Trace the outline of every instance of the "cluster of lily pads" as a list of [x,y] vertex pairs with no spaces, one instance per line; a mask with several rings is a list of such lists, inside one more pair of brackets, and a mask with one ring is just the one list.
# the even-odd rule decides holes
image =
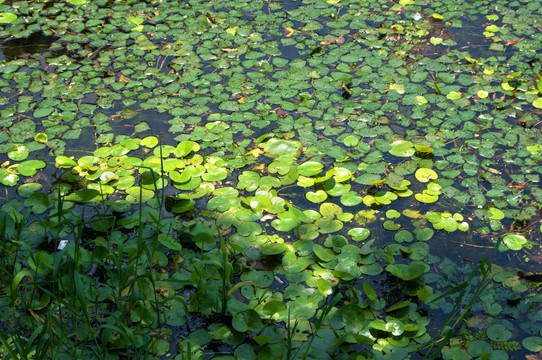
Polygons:
[[[508,358],[542,350],[542,324],[537,310],[541,299],[536,293],[542,195],[540,188],[542,73],[539,1],[372,1],[342,0],[277,2],[214,0],[198,1],[68,0],[64,1],[0,1],[0,141],[0,182],[6,191],[0,213],[0,263],[4,280],[0,284],[0,354],[5,357],[68,358],[141,356],[180,359],[219,356],[247,359],[435,357],[452,358]],[[491,267],[477,261],[484,255],[492,259]],[[448,322],[436,313],[455,313]]]
[[[413,191],[409,178],[422,184],[438,178],[438,173],[424,167],[392,186],[388,178],[360,188],[355,180],[360,172],[314,160],[300,161],[302,146],[298,141],[262,136],[257,148],[248,153],[202,155],[198,142],[182,141],[175,146],[161,144],[158,138],[150,136],[140,139],[124,140],[118,144],[99,148],[91,154],[78,158],[56,156],[57,180],[47,197],[34,182],[20,185],[17,191],[25,201],[12,200],[2,207],[5,237],[4,251],[18,250],[28,255],[27,269],[17,274],[6,290],[8,294],[20,287],[22,276],[30,276],[36,284],[26,302],[32,311],[46,311],[56,300],[41,283],[75,261],[82,281],[95,289],[81,301],[103,315],[127,305],[129,321],[141,332],[135,340],[150,354],[165,356],[170,353],[170,340],[149,336],[145,328],[167,334],[173,327],[191,329],[175,351],[181,356],[202,356],[212,341],[227,343],[238,357],[274,358],[285,356],[285,341],[289,340],[292,353],[304,352],[315,358],[327,358],[327,353],[350,354],[353,346],[367,356],[402,358],[413,352],[418,352],[435,341],[427,331],[430,319],[420,311],[419,304],[436,298],[435,291],[445,290],[449,283],[430,285],[433,281],[426,273],[440,260],[429,254],[428,242],[438,231],[453,232],[470,228],[461,214],[430,211],[425,214],[408,209],[398,212],[391,205],[400,198],[409,199],[428,190]],[[121,281],[115,276],[103,283],[96,272],[111,276],[121,270],[114,265],[120,260],[156,271],[148,277],[138,272],[129,272],[138,281],[133,286],[126,278],[125,289],[135,288],[135,299],[117,298],[109,282]],[[87,331],[79,334],[88,343],[92,334],[106,342],[108,351],[131,347],[127,336]],[[506,352],[486,342],[472,340],[472,351],[507,358]],[[223,314],[206,331],[194,329],[190,323],[201,321],[214,314]],[[515,250],[519,235],[507,234],[502,242]],[[85,230],[104,234],[90,239],[89,245],[78,244],[86,237]],[[324,319],[323,312],[333,294],[341,294],[341,300],[334,301]],[[384,273],[395,278],[388,286],[377,285]],[[46,217],[24,225],[31,213]],[[523,288],[515,290],[517,296],[532,289],[523,281]],[[452,347],[448,356],[455,356],[463,349]],[[85,214],[77,209],[77,205],[93,208]],[[324,198],[310,198],[317,191],[323,191]],[[19,209],[28,207],[27,217],[21,217]],[[79,228],[81,238],[70,235]],[[126,236],[133,228],[138,237]],[[217,247],[217,237],[227,238]],[[50,248],[47,243],[68,245]],[[348,194],[357,201],[344,201]],[[493,300],[486,306],[501,306]],[[142,286],[154,288],[148,293]],[[381,238],[382,231],[391,235]],[[70,351],[65,343],[62,351]]]

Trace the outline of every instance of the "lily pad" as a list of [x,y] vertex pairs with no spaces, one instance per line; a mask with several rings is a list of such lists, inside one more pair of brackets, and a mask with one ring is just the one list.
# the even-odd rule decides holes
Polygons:
[[29,154],[29,152],[28,148],[24,145],[16,145],[12,150],[8,152],[8,156],[11,160],[20,161],[21,161],[27,158]]
[[527,242],[527,240],[523,235],[519,234],[508,234],[503,237],[503,242],[505,246],[512,250],[521,250],[523,247]]
[[415,176],[418,181],[425,183],[438,178],[438,177],[437,173],[433,170],[428,168],[421,168],[416,171]]
[[283,155],[288,155],[296,157],[300,155],[300,153],[302,146],[299,141],[272,138],[267,141],[263,143],[258,144],[259,147],[262,148],[265,154],[271,157],[276,158]]
[[0,14],[0,23],[2,24],[6,24],[14,22],[17,18],[17,15],[12,13],[3,12],[1,13]]
[[27,160],[18,165],[18,169],[19,173],[24,176],[32,176],[36,174],[39,169],[45,168],[46,164],[44,161],[40,160]]
[[413,280],[418,278],[425,272],[429,270],[429,268],[423,261],[416,260],[411,262],[411,263],[407,265],[403,264],[393,264],[386,266],[386,271],[390,272],[393,275],[403,280],[408,281]]
[[397,140],[391,144],[391,149],[390,147],[389,153],[395,156],[402,157],[408,157],[412,156],[415,152],[416,151],[413,144],[411,142],[403,140]]
[[302,164],[298,167],[298,172],[300,175],[308,177],[313,176],[318,174],[322,171],[323,167],[322,163],[311,161],[309,161]]

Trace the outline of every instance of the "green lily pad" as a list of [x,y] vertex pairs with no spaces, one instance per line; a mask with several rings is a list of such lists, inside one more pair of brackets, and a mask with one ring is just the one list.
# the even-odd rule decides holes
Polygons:
[[203,180],[213,182],[224,180],[228,175],[228,171],[224,168],[216,166],[212,166],[207,169],[207,173],[206,173],[201,176]]
[[420,202],[425,203],[433,203],[437,202],[439,198],[437,195],[433,195],[429,194],[426,190],[423,190],[422,193],[418,193],[413,196]]
[[152,148],[159,144],[159,139],[154,136],[148,136],[142,139],[141,140],[140,144],[146,147],[151,148]]
[[18,169],[19,173],[24,176],[32,176],[36,174],[38,170],[43,168],[47,165],[44,161],[38,160],[28,160],[19,164]]
[[17,15],[12,13],[11,13],[4,12],[0,13],[0,24],[6,24],[14,22],[17,18]]
[[330,250],[325,248],[318,244],[313,244],[312,249],[315,255],[321,260],[325,262],[328,262],[336,258],[336,255]]
[[268,316],[271,317],[275,314],[286,311],[287,309],[287,305],[281,301],[271,300],[273,301],[269,301],[264,305],[263,309],[263,313]]
[[395,156],[402,157],[409,157],[413,155],[414,155],[415,151],[414,145],[409,141],[401,140],[397,140],[391,144],[391,149],[390,147],[389,153]]
[[256,333],[260,331],[263,326],[263,324],[259,315],[255,310],[249,309],[248,310],[240,312],[234,314],[232,320],[232,325],[235,330],[239,332],[246,332],[248,331]]
[[495,324],[497,325],[490,326],[486,331],[486,333],[489,339],[493,341],[507,341],[512,337],[512,333],[508,330],[507,330],[505,326],[501,324]]
[[298,172],[300,175],[308,177],[317,175],[318,174],[322,171],[323,167],[322,163],[312,161],[308,161],[298,166]]
[[328,196],[326,192],[322,190],[318,190],[315,192],[307,192],[305,195],[307,199],[308,200],[314,203],[318,203],[322,202],[326,200]]
[[425,183],[431,181],[429,180],[434,180],[438,178],[438,177],[437,173],[433,170],[428,168],[421,168],[416,171],[415,176],[418,181]]
[[172,250],[182,250],[182,246],[179,241],[175,239],[171,236],[166,234],[159,234],[158,237],[158,241],[164,246]]
[[126,200],[132,204],[136,204],[143,203],[148,201],[154,197],[154,191],[153,191],[149,189],[142,188],[138,186],[134,186],[125,190],[127,194]]
[[195,201],[191,199],[179,199],[181,200],[176,200],[171,209],[174,213],[179,214],[185,213],[192,210],[195,206]]
[[17,188],[17,193],[22,197],[26,198],[37,192],[39,192],[43,187],[44,186],[38,183],[25,183],[27,184],[23,184]]
[[434,151],[434,149],[432,147],[424,145],[415,144],[414,146],[416,150],[420,151],[419,152],[428,154]]
[[291,230],[299,226],[299,222],[295,219],[293,218],[288,218],[284,219],[274,219],[271,223],[274,229],[278,231],[282,231],[286,232]]
[[393,264],[386,266],[386,271],[390,272],[393,275],[403,280],[408,281],[413,280],[418,278],[425,272],[429,269],[427,265],[423,262],[418,260],[414,260],[409,265],[403,264]]
[[542,337],[534,336],[530,337],[527,337],[522,340],[522,345],[528,350],[534,352],[538,352],[542,351]]
[[327,296],[332,294],[333,292],[332,284],[328,281],[324,279],[320,278],[318,279],[317,280],[317,287],[319,291],[323,296],[327,297]]
[[179,158],[184,157],[185,157],[192,152],[196,152],[200,150],[200,145],[197,143],[193,141],[181,141],[177,146],[174,152],[174,155]]
[[48,138],[47,134],[43,133],[37,133],[34,138],[35,141],[39,143],[45,144],[48,140]]
[[527,239],[522,235],[518,234],[508,234],[503,237],[503,242],[505,246],[512,250],[521,250],[526,243],[527,243]]
[[46,117],[53,113],[54,109],[54,107],[42,107],[44,108],[39,108],[34,111],[33,116],[35,118],[41,118]]
[[348,231],[348,235],[350,235],[354,241],[362,241],[368,238],[370,234],[370,230],[366,228],[353,228]]
[[21,161],[27,158],[29,154],[28,148],[24,145],[15,145],[13,149],[12,150],[8,152],[8,157],[12,160],[17,161]]
[[409,242],[413,241],[414,237],[411,232],[410,232],[407,230],[401,230],[394,234],[394,240],[400,243],[405,242]]
[[258,144],[259,147],[262,148],[265,154],[271,157],[276,158],[283,155],[288,155],[296,157],[300,155],[301,150],[302,146],[299,141],[279,139],[275,138],[271,138],[266,142]]
[[316,221],[316,225],[319,227],[319,232],[323,234],[327,234],[336,232],[342,229],[343,225],[344,224],[340,221],[335,219],[323,218]]
[[1,183],[6,186],[14,186],[18,183],[19,179],[19,176],[15,174],[9,172],[3,169],[0,169],[0,183]]

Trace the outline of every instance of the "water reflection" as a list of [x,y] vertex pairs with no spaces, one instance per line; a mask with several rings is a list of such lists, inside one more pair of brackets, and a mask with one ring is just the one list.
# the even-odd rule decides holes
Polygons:
[[9,61],[19,58],[23,58],[27,57],[31,54],[41,54],[47,57],[56,57],[66,53],[66,49],[62,48],[58,48],[53,50],[50,50],[51,45],[58,40],[58,37],[53,35],[45,35],[43,32],[39,31],[33,33],[26,38],[12,38],[4,41],[0,46],[0,61],[4,60]]

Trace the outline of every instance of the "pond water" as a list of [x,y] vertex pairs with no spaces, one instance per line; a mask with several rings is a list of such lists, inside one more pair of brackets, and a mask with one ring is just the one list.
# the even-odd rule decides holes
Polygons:
[[[28,341],[35,353],[54,358],[86,357],[107,358],[143,357],[148,358],[324,359],[515,358],[539,355],[542,348],[541,242],[542,76],[542,7],[539,1],[344,1],[100,1],[70,0],[65,1],[0,3],[0,101],[1,265],[7,280],[1,287],[2,355],[23,354],[16,344]],[[54,351],[52,338],[60,339]]]

